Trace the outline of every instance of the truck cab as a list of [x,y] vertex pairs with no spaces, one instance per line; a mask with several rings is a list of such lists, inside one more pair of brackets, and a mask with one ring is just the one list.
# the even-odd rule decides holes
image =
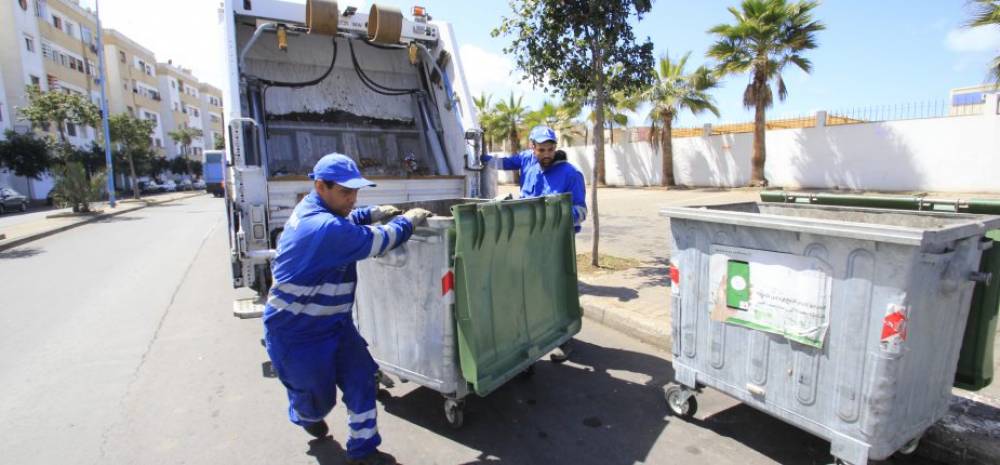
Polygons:
[[248,287],[265,297],[270,285],[270,260],[274,257],[277,238],[296,204],[313,189],[308,175],[318,158],[335,151],[353,158],[365,176],[378,184],[359,193],[358,206],[445,198],[492,197],[496,183],[479,161],[482,139],[451,25],[433,20],[424,8],[414,7],[406,17],[396,6],[376,4],[364,11],[327,0],[309,0],[305,3],[282,0],[225,0],[220,15],[225,36],[227,78],[222,91],[228,120],[225,155],[225,190],[234,288]]

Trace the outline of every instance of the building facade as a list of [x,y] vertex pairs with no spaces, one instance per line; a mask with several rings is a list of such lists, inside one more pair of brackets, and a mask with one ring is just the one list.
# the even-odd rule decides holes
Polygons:
[[[26,133],[33,129],[29,123],[20,119],[16,109],[28,104],[26,88],[33,85],[45,92],[56,91],[79,94],[100,106],[99,58],[97,44],[97,18],[92,11],[80,5],[78,0],[9,0],[0,2],[0,138],[4,128]],[[109,114],[126,113],[139,118],[156,121],[150,143],[159,155],[171,158],[182,154],[199,161],[204,149],[214,147],[214,136],[222,133],[221,91],[200,81],[188,70],[169,63],[158,63],[154,53],[118,31],[105,28],[102,37],[104,48]],[[45,199],[54,182],[47,176],[40,180],[17,180],[8,175],[0,174],[0,186],[8,185],[29,195],[36,200]],[[102,129],[68,124],[61,130],[68,142],[78,147],[86,147],[94,142],[103,143]],[[203,135],[184,148],[169,138],[169,133],[181,127],[191,127],[203,130]],[[57,137],[57,128],[49,127],[48,134]]]

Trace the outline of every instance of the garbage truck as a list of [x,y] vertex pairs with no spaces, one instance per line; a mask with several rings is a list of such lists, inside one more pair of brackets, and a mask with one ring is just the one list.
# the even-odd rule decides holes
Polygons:
[[[454,428],[463,425],[463,398],[472,393],[483,397],[519,374],[530,374],[532,363],[580,331],[582,314],[579,307],[571,202],[568,195],[508,201],[482,201],[495,197],[496,175],[480,163],[483,141],[464,75],[453,30],[448,23],[433,21],[426,10],[416,6],[406,18],[397,7],[375,4],[365,11],[326,0],[308,0],[305,4],[282,0],[225,0],[220,16],[225,34],[227,81],[222,86],[227,118],[225,188],[233,287],[254,289],[254,296],[233,303],[236,317],[260,317],[271,283],[270,265],[281,230],[297,203],[313,189],[308,175],[317,160],[332,151],[349,155],[377,186],[359,191],[358,205],[394,204],[401,207],[421,206],[435,212],[428,225],[416,228],[410,242],[381,256],[359,263],[357,297],[352,316],[380,368],[380,382],[389,387],[392,376],[436,390],[444,396],[444,418]],[[544,270],[546,282],[525,278],[524,269]]]
[[414,7],[406,18],[398,7],[375,4],[365,12],[351,6],[340,8],[336,1],[226,0],[220,11],[225,48],[226,81],[222,85],[228,124],[226,138],[226,199],[233,287],[254,289],[258,298],[238,300],[233,310],[240,316],[258,316],[262,308],[260,303],[270,287],[269,261],[273,258],[278,235],[297,202],[313,188],[307,175],[317,160],[327,153],[340,152],[353,157],[367,178],[375,180],[377,187],[360,191],[358,206],[446,198],[491,197],[496,185],[481,175],[485,168],[479,161],[482,139],[451,24],[433,20],[424,8]]

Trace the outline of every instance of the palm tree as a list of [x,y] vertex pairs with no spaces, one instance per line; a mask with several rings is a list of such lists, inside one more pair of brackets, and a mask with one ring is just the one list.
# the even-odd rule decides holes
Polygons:
[[744,0],[740,10],[730,6],[729,10],[735,19],[735,24],[721,24],[709,29],[719,38],[708,51],[708,56],[719,60],[718,73],[724,75],[750,72],[750,81],[744,93],[743,102],[746,108],[755,107],[755,122],[751,185],[762,186],[767,184],[764,174],[765,156],[765,110],[773,104],[772,81],[776,88],[779,99],[783,101],[787,95],[787,89],[780,72],[790,63],[808,73],[812,67],[811,62],[802,55],[803,51],[816,48],[815,32],[825,29],[825,24],[813,20],[812,10],[818,6],[818,1],[804,0],[788,3],[784,0]]
[[[969,28],[995,26],[1000,27],[1000,0],[970,0],[970,4],[974,7],[973,18],[965,25]],[[1000,86],[1000,54],[991,61],[989,74],[992,81]]]
[[[614,145],[614,129],[616,125],[620,127],[627,127],[629,123],[629,112],[635,112],[640,104],[640,94],[629,95],[622,92],[616,92],[609,95],[605,103],[605,120],[607,127],[610,131],[609,143]],[[593,123],[597,112],[592,111],[587,119]]]
[[173,141],[181,146],[181,153],[185,155],[189,155],[188,153],[191,145],[195,139],[203,137],[203,132],[199,129],[186,126],[182,126],[175,130],[168,132],[168,135]]
[[555,131],[565,145],[570,145],[574,139],[584,135],[581,124],[576,121],[582,110],[582,104],[573,100],[568,100],[558,104],[547,101],[537,110],[530,112],[525,119],[526,125],[530,127],[541,125],[549,126]]
[[651,107],[648,118],[651,122],[651,138],[654,148],[658,145],[662,152],[661,183],[665,186],[675,185],[673,167],[672,124],[682,110],[689,109],[694,115],[706,110],[719,117],[719,112],[712,98],[707,91],[718,86],[718,80],[705,65],[701,66],[689,75],[684,70],[690,55],[689,51],[674,63],[666,53],[660,58],[658,66],[655,70],[656,80],[653,85],[646,89],[642,95],[643,100],[650,103]]
[[479,97],[474,97],[473,102],[477,112],[477,117],[479,126],[483,133],[487,151],[492,151],[495,132],[495,109],[492,104],[492,94],[481,93]]
[[507,101],[500,101],[495,107],[495,117],[493,120],[497,132],[507,139],[509,152],[514,153],[521,150],[521,142],[520,135],[524,128],[526,117],[530,110],[522,104],[523,97],[518,96],[515,100],[513,93],[512,93]]

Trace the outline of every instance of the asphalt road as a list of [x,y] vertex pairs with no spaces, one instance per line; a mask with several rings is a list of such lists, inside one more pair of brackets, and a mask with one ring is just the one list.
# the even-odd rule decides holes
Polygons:
[[[0,462],[15,464],[340,464],[346,430],[344,409],[337,407],[328,419],[335,439],[316,442],[287,421],[284,390],[268,369],[259,320],[238,320],[231,316],[232,301],[238,294],[231,287],[222,200],[204,196],[146,209],[90,224],[0,253]],[[586,320],[572,360],[563,365],[540,361],[532,378],[516,379],[488,397],[468,400],[465,428],[453,431],[444,420],[441,395],[411,383],[399,384],[382,395],[379,410],[383,449],[405,464],[700,464],[704,465],[829,464],[828,443],[710,391],[700,395],[700,413],[690,422],[669,416],[660,388],[673,378],[667,353]],[[897,464],[927,463],[901,459]]]

